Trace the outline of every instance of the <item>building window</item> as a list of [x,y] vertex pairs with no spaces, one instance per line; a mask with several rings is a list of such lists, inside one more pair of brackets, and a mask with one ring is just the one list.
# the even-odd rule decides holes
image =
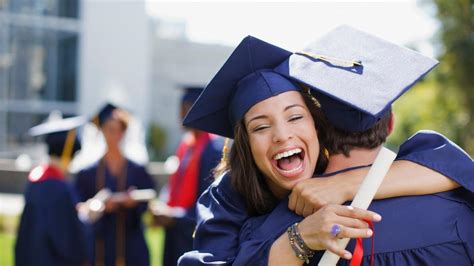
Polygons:
[[78,43],[79,39],[78,0],[0,0],[0,152],[13,144],[24,142],[27,129],[37,124],[53,110],[58,108],[65,116],[74,115],[76,111],[78,68]]

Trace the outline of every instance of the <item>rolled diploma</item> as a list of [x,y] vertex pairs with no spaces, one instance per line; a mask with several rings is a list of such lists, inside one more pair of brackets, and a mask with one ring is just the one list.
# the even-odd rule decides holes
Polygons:
[[105,202],[110,199],[118,201],[124,200],[124,198],[128,195],[133,199],[139,202],[146,202],[151,200],[156,197],[156,191],[153,189],[137,189],[130,192],[120,192],[112,193],[109,188],[104,188],[99,191],[94,197],[86,201],[86,208],[80,210],[78,214],[81,221],[85,221],[93,223],[102,217],[103,213],[105,209]]
[[138,202],[146,202],[152,200],[156,197],[156,191],[153,189],[136,189],[129,192],[116,192],[111,195],[111,199],[118,201],[123,201],[124,199],[127,195],[134,200]]
[[[351,206],[366,210],[369,206],[391,165],[395,159],[397,154],[386,148],[382,147],[378,154],[367,175],[364,179],[359,189],[352,202]],[[340,258],[339,256],[327,250],[326,250],[317,266],[334,266]],[[343,239],[337,239],[338,247],[345,248],[350,240],[348,237]]]

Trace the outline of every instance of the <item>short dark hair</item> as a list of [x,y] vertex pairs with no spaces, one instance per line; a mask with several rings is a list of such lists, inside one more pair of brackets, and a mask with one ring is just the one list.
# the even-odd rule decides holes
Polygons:
[[[48,143],[48,155],[53,156],[60,157],[63,155],[65,144],[66,146],[66,139],[70,133],[71,132],[60,132],[58,133],[53,133],[46,135],[45,140],[46,143]],[[72,145],[72,150],[70,155],[72,156],[78,151],[81,149],[81,144],[78,138],[74,135],[74,139]]]
[[101,130],[107,120],[111,119],[115,119],[119,122],[121,126],[123,131],[126,131],[129,125],[130,121],[130,114],[124,109],[120,108],[116,108],[116,109],[112,111],[112,115],[105,120],[100,126]]
[[[270,212],[277,204],[278,200],[270,190],[263,175],[255,163],[252,155],[248,136],[243,119],[234,127],[234,141],[230,151],[229,161],[224,161],[216,168],[220,170],[216,175],[226,170],[230,170],[232,185],[237,192],[241,194],[245,201],[249,215],[260,215]],[[325,133],[323,115],[319,106],[316,106],[309,94],[304,92],[300,92],[313,118],[318,135],[318,139],[322,139]],[[320,143],[319,155],[316,167],[315,174],[319,174],[325,171],[328,161],[325,152],[325,147]]]
[[386,140],[389,134],[388,126],[391,118],[391,110],[389,110],[379,121],[374,124],[374,126],[367,130],[362,132],[351,132],[339,129],[333,126],[330,122],[326,121],[326,131],[325,138],[321,140],[323,141],[330,155],[343,154],[348,157],[351,150],[355,148],[373,149],[383,144]]

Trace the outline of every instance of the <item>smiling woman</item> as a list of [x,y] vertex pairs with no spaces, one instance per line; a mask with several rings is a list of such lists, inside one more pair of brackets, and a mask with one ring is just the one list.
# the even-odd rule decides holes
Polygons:
[[263,101],[253,106],[245,115],[246,128],[253,157],[257,166],[263,174],[268,177],[267,184],[272,192],[278,199],[282,199],[300,179],[310,176],[314,173],[316,163],[319,153],[319,143],[317,137],[315,125],[316,117],[312,117],[300,93],[293,91],[289,91]]
[[269,98],[252,106],[241,121],[235,125],[235,138],[234,145],[226,169],[232,169],[232,181],[235,188],[246,200],[248,213],[255,214],[262,214],[270,211],[279,200],[286,196],[297,182],[322,172],[326,166],[327,160],[323,153],[324,148],[319,144],[318,135],[324,133],[321,109],[316,106],[308,93],[292,90]]

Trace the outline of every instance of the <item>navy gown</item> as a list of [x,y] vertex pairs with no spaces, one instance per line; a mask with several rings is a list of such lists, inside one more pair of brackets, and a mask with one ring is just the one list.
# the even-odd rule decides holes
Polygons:
[[[432,265],[436,266],[451,265],[464,265],[469,266],[473,264],[474,246],[474,194],[463,187],[452,191],[422,196],[402,197],[383,200],[377,200],[372,203],[369,209],[379,213],[384,217],[382,221],[374,224],[374,265]],[[288,209],[288,201],[286,200],[278,205],[271,214],[248,219],[241,230],[239,253],[234,261],[235,265],[267,265],[269,252],[273,243],[290,225],[303,219]],[[362,265],[370,265],[371,239],[363,239],[364,253]],[[318,252],[310,264],[315,266],[324,252]],[[354,250],[354,240],[350,241],[347,250]],[[341,260],[338,265],[349,265],[349,261]]]
[[[196,224],[196,204],[193,204],[191,207],[187,208],[185,217],[179,218],[175,218],[175,223],[165,229],[165,242],[163,258],[163,266],[169,266],[176,265],[179,257],[184,253],[193,249],[193,234]],[[208,187],[212,182],[212,171],[217,165],[221,157],[223,142],[223,138],[211,138],[204,149],[200,158],[199,166],[198,181],[197,196],[199,197]]]
[[[400,148],[397,159],[413,161],[442,173],[459,183],[462,187],[452,191],[430,195],[411,197],[404,197],[374,201],[369,209],[379,212],[383,217],[383,221],[376,224],[375,231],[375,262],[380,265],[472,265],[474,261],[474,234],[473,230],[474,218],[473,204],[474,180],[472,176],[474,169],[474,163],[468,155],[453,143],[441,135],[431,131],[424,131],[418,133],[405,142]],[[273,242],[292,224],[303,219],[287,208],[287,201],[281,202],[270,214],[249,218],[246,213],[244,204],[230,184],[230,176],[227,175],[210,187],[199,200],[198,209],[199,217],[194,249],[180,258],[180,265],[267,265],[268,253]],[[365,252],[370,251],[370,241],[363,241]],[[312,262],[316,263],[322,254],[318,254]],[[352,240],[348,249],[353,250]],[[367,256],[362,263],[367,264]]]
[[15,260],[17,266],[57,266],[62,265],[75,266],[84,265],[87,261],[87,254],[85,228],[78,218],[75,206],[77,202],[77,198],[74,193],[72,187],[63,180],[57,176],[43,176],[40,181],[35,182],[29,181],[24,194],[25,204],[20,222],[15,249]]
[[[147,209],[147,203],[139,203],[135,208],[124,210],[120,210],[114,213],[104,214],[93,226],[93,236],[90,237],[89,242],[91,247],[92,265],[104,263],[103,265],[110,266],[116,265],[118,258],[123,258],[126,265],[146,266],[150,264],[148,248],[144,236],[144,226],[141,219],[142,215]],[[154,182],[146,171],[144,167],[128,160],[125,170],[122,177],[114,177],[110,172],[101,159],[100,161],[78,173],[75,182],[75,187],[79,194],[81,202],[84,202],[91,198],[102,188],[107,188],[114,192],[126,190],[131,187],[138,189],[155,189]],[[121,184],[123,188],[119,188],[118,180],[122,180]],[[122,184],[124,177],[126,181]]]

